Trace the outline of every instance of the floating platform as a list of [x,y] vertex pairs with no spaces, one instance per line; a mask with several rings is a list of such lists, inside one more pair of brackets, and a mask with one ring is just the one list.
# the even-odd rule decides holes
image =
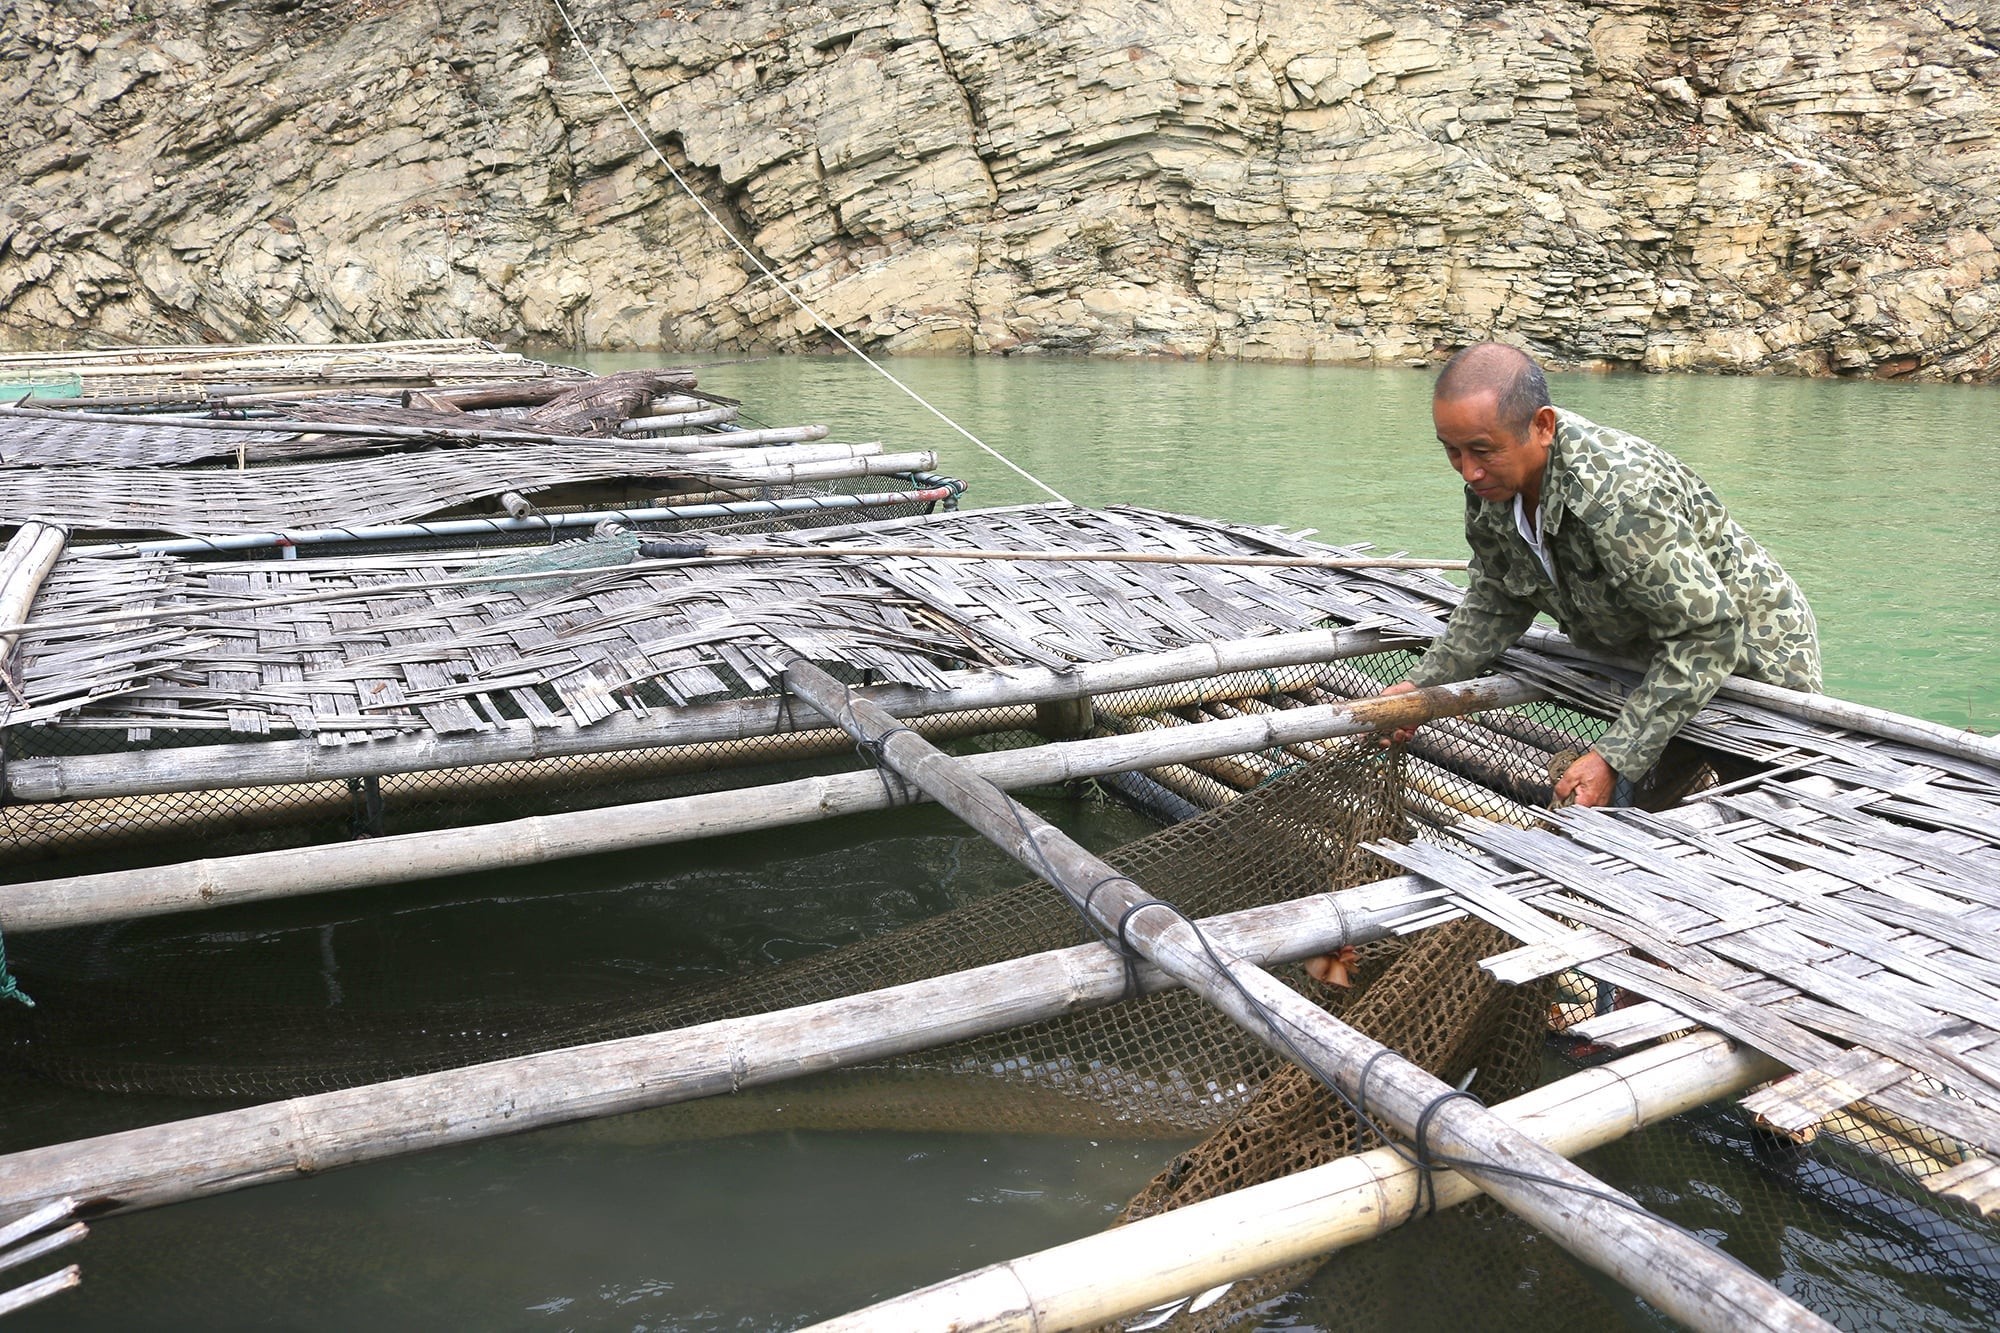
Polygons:
[[[1553,776],[1616,715],[1638,672],[1537,630],[1482,681],[1378,699],[1443,626],[1460,594],[1443,576],[1281,530],[1125,506],[959,510],[928,455],[814,441],[739,442],[690,375],[631,388],[557,376],[536,405],[459,408],[437,363],[421,399],[347,389],[415,375],[424,357],[288,359],[260,352],[225,365],[257,386],[241,424],[101,420],[61,407],[0,411],[0,522],[18,529],[0,564],[9,695],[0,724],[0,826],[22,879],[0,888],[0,926],[13,936],[797,823],[939,795],[914,775],[945,762],[1003,788],[1092,777],[1157,810],[1219,808],[1339,756],[1338,740],[1425,720],[1399,767],[1407,836],[1367,845],[1397,876],[1313,899],[1323,920],[1309,952],[1348,939],[1366,903],[1371,941],[1479,918],[1514,941],[1485,959],[1489,975],[1523,985],[1560,978],[1564,1030],[1614,1049],[1689,1050],[1662,1040],[1702,1028],[1757,1053],[1716,1076],[1776,1135],[1844,1134],[1972,1217],[2000,1209],[2000,743],[1839,701],[1733,681],[1684,730],[1639,810],[1549,811]],[[0,1213],[75,1195],[118,1207],[156,1203],[418,1146],[711,1093],[685,1029],[629,1047],[550,1052],[532,1113],[485,1104],[505,1082],[490,1064],[424,1074],[409,1115],[455,1098],[449,1134],[348,1093],[322,1093],[224,1118],[0,1156]],[[892,518],[753,509],[803,500],[823,463],[854,484],[893,467]],[[507,507],[532,493],[610,527],[570,541],[546,512]],[[172,1154],[241,1136],[244,1158],[208,1177]],[[216,406],[217,365],[171,360],[175,385]],[[89,872],[46,876],[30,859],[89,847]],[[645,506],[599,508],[566,487],[636,489]],[[330,377],[337,394],[299,399],[284,374]],[[914,1326],[973,1302],[955,1293],[907,1312]],[[918,738],[971,742],[958,757],[917,754]],[[688,539],[703,503],[733,530]],[[203,843],[203,856],[152,864],[175,840]],[[490,822],[418,819],[441,802]],[[469,546],[461,520],[514,545]],[[466,394],[499,393],[483,363]],[[747,1078],[739,1050],[719,1088]],[[1182,1278],[1133,1287],[1151,1300]],[[223,838],[254,824],[254,848]],[[588,1084],[600,1065],[626,1084]]]

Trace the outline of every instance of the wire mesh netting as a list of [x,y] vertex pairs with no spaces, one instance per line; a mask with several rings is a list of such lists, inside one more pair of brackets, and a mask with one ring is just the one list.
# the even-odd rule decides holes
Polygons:
[[[263,1099],[786,1007],[1089,941],[1092,937],[1055,892],[1031,882],[843,947],[758,968],[734,980],[561,989],[523,969],[492,971],[414,1009],[389,957],[375,974],[347,967],[332,998],[317,927],[202,935],[176,918],[10,936],[10,949],[38,1010],[0,1010],[0,1051],[22,1074],[132,1093]],[[1172,992],[899,1059],[779,1096],[742,1096],[655,1112],[655,1123],[694,1137],[774,1127],[1210,1136],[1176,1156],[1127,1210],[1132,1218],[1369,1148],[1376,1142],[1319,1086],[1186,993]],[[2000,1247],[1989,1223],[1924,1191],[1921,1179],[1963,1158],[1956,1144],[1860,1110],[1829,1120],[1809,1143],[1766,1134],[1722,1104],[1598,1151],[1585,1165],[1666,1216],[1719,1242],[1842,1326],[1986,1327],[2000,1301]],[[1157,801],[1210,810],[1106,856],[1149,890],[1195,916],[1294,898],[1387,874],[1362,844],[1389,836],[1443,838],[1465,817],[1533,821],[1562,768],[1605,724],[1545,702],[1425,727],[1407,751],[1386,756],[1368,740],[1308,744],[1148,770]],[[166,838],[259,845],[431,828],[855,768],[846,737],[829,732],[290,788],[139,798],[123,817],[146,851],[103,849],[103,862],[173,856]],[[1475,1328],[1594,1328],[1655,1318],[1492,1205],[1481,1204],[1416,1221],[1388,1239],[1237,1287],[1198,1312],[1168,1311],[1177,1327],[1410,1327],[1479,1310]],[[1488,927],[1466,922],[1358,950],[1349,992],[1322,987],[1289,970],[1290,983],[1435,1072],[1494,1102],[1603,1055],[1545,1035],[1620,1000],[1573,975],[1544,990],[1496,986],[1477,965],[1510,945]],[[1408,654],[1100,696],[1089,709],[995,707],[914,723],[959,750],[1012,747],[1054,736],[1158,730],[1372,694],[1407,669]],[[1735,760],[1686,747],[1647,799],[1662,802],[1732,775]],[[77,835],[120,817],[93,801],[71,813]],[[1450,1254],[1450,1282],[1426,1280],[1440,1253]]]

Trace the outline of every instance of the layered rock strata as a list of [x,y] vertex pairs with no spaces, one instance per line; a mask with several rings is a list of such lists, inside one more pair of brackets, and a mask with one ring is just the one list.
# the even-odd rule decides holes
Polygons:
[[[2000,376],[2000,2],[1445,0],[847,0],[841,3],[570,0],[591,50],[659,147],[722,222],[858,343],[890,351],[1074,352],[1404,363],[1492,335],[1562,359],[1641,366],[1982,379]],[[0,342],[24,347],[119,341],[387,339],[448,334],[614,347],[817,346],[824,336],[685,196],[621,114],[550,0],[132,0],[15,0],[0,38]]]

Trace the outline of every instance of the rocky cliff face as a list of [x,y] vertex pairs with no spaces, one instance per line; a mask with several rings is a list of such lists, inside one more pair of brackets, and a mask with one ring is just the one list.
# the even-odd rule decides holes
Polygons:
[[[1401,362],[1491,335],[1566,359],[1650,366],[1986,379],[2000,377],[2000,0],[1870,3],[1859,0],[1547,0],[845,0],[835,3],[572,0],[590,47],[662,149],[721,218],[856,341],[888,350],[1059,351]],[[813,346],[821,335],[694,207],[616,109],[549,0],[15,0],[1,37],[0,342],[40,347],[103,340],[319,340],[460,334],[614,347]]]

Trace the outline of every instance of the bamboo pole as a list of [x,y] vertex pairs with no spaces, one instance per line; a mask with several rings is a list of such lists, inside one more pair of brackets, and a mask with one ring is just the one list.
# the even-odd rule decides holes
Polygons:
[[1430,1074],[1345,1024],[1253,964],[1217,946],[1183,917],[952,757],[943,754],[817,667],[797,658],[786,667],[787,686],[877,755],[882,765],[923,790],[1003,850],[1060,888],[1087,919],[1215,1005],[1247,1031],[1282,1053],[1311,1061],[1318,1071],[1426,1150],[1438,1151],[1501,1202],[1588,1264],[1608,1274],[1672,1316],[1703,1330],[1831,1328],[1736,1261],[1646,1213],[1641,1206],[1545,1148]]
[[737,418],[740,409],[732,406],[716,406],[691,400],[699,405],[673,406],[663,411],[657,399],[646,416],[632,418],[621,424],[619,433],[627,435],[676,430],[688,430],[731,422]]
[[[353,799],[344,782],[326,781],[174,794],[188,799],[162,801],[151,797],[105,797],[58,803],[17,803],[0,812],[0,828],[5,834],[0,861],[19,863],[38,853],[160,837],[190,830],[235,832],[337,817],[350,811]],[[677,774],[804,760],[852,751],[849,739],[836,728],[785,731],[733,741],[721,755],[712,744],[660,746],[469,765],[433,773],[380,775],[381,793],[388,807],[407,797],[425,801],[472,801],[521,790],[542,791],[551,786],[630,784]],[[1189,682],[1093,696],[1104,715],[1197,704],[1267,687],[1266,673],[1239,673]],[[913,718],[911,725],[934,742],[1037,728],[1037,704],[1001,704]],[[0,886],[0,919],[5,919],[5,888]]]
[[[269,851],[147,868],[0,886],[0,931],[28,931],[543,863],[563,858],[785,826],[906,803],[870,770],[753,788],[313,847]],[[1000,787],[1035,786],[1242,752],[1303,739],[1370,733],[1447,713],[1501,706],[1521,699],[1488,679],[1319,709],[1308,709],[1145,735],[1059,743],[980,755],[963,762]]]
[[[704,457],[693,465],[679,459],[670,470],[674,475],[690,475],[708,482],[769,485],[793,485],[806,482],[929,471],[936,466],[937,454],[928,451],[885,454],[866,458],[836,459],[813,463],[739,463],[733,460]],[[788,554],[796,555],[798,548],[785,548]],[[829,552],[839,554],[838,548],[824,548]]]
[[[453,738],[430,733],[330,746],[313,737],[108,754],[12,759],[4,771],[5,794],[18,801],[54,801],[312,782],[671,745],[710,744],[776,734],[793,725],[788,710],[778,698],[700,703],[646,720],[624,712],[589,727],[537,728],[526,722],[507,723],[476,738]],[[1237,641],[1218,641],[1058,670],[1044,668],[983,669],[950,673],[944,690],[876,685],[865,695],[906,717],[968,709],[1048,702],[1184,682],[1234,673],[1276,670],[1384,651],[1408,642],[1379,630],[1318,630]]]
[[[4,567],[0,567],[0,625],[22,621],[62,551],[67,539],[66,529],[37,520],[29,520],[20,527],[8,542]],[[0,633],[0,671],[4,668],[18,638],[16,634]]]
[[81,1280],[79,1266],[73,1264],[55,1273],[0,1294],[0,1315],[7,1314],[79,1285]]
[[[1717,694],[1799,718],[1886,739],[2000,768],[2000,738],[1987,737],[1898,713],[1824,695],[1791,690],[1734,675],[1723,682]],[[1643,664],[1582,647],[1555,631],[1536,626],[1524,636],[1523,643],[1549,653],[1597,664],[1640,670]]]
[[799,444],[822,440],[830,433],[824,424],[715,432],[679,437],[658,438],[647,441],[654,447],[669,452],[701,452],[722,451],[759,446]]
[[655,397],[651,400],[646,412],[640,415],[651,416],[682,415],[704,411],[716,407],[740,408],[740,401],[700,392],[689,392],[694,386],[690,384],[682,386],[682,391]]
[[[1128,986],[1125,963],[1113,950],[1093,943],[797,1008],[526,1056],[214,1114],[0,1156],[0,1208],[22,1208],[73,1195],[93,1213],[155,1206],[416,1151],[715,1095],[928,1048],[1119,1001]],[[1386,935],[1398,920],[1443,898],[1414,877],[1401,876],[1353,889],[1212,918],[1203,925],[1222,946],[1266,963],[1288,962]],[[1134,973],[1141,994],[1171,987],[1170,979],[1142,964]]]
[[[430,389],[429,395],[465,412],[505,407],[534,407],[557,398],[586,382],[545,378],[536,380],[467,385]],[[259,395],[245,395],[253,403]],[[220,403],[235,399],[218,399]]]
[[[814,1326],[814,1333],[890,1333],[950,1328],[960,1333],[1044,1333],[1098,1325],[1253,1275],[1319,1257],[1385,1233],[1421,1213],[1425,1201],[1416,1168],[1385,1147],[1110,1229],[1080,1240],[985,1268]],[[1783,1071],[1775,1061],[1713,1033],[1698,1033],[1570,1076],[1493,1108],[1493,1114],[1565,1157],[1573,1157],[1664,1119],[1732,1094]],[[1455,1172],[1435,1176],[1437,1207],[1455,1206],[1481,1193],[1471,1180]]]
[[295,360],[399,354],[443,361],[460,360],[519,362],[524,368],[543,365],[479,338],[429,338],[360,343],[281,343],[213,345],[186,344],[44,352],[28,352],[0,354],[0,366],[58,364],[142,366],[172,369],[216,363],[255,365],[274,359]]
[[[157,796],[97,798],[67,803],[17,804],[0,811],[0,830],[5,830],[0,862],[18,864],[52,852],[70,853],[91,847],[199,833],[209,836],[340,818],[352,812],[354,798],[345,782],[323,781],[304,784],[203,791],[185,799],[160,801]],[[435,773],[386,775],[379,781],[384,804],[391,809],[404,799],[426,802],[478,801],[513,792],[637,783],[679,774],[805,760],[851,751],[851,743],[839,729],[823,728],[751,738],[731,744],[722,756],[711,746],[673,746],[475,765]],[[1014,705],[936,715],[912,721],[921,734],[939,741],[1031,729],[1035,719],[1032,705]],[[0,884],[0,921],[6,920],[7,887]]]
[[701,558],[788,558],[837,556],[1001,561],[1011,563],[1045,563],[1251,567],[1322,569],[1463,570],[1468,561],[1398,557],[1306,557],[1213,553],[1037,550],[935,547],[826,545],[809,547],[753,545],[712,546],[699,542],[647,543],[672,547],[675,555],[686,558],[694,554],[691,547],[700,546]]
[[0,421],[10,417],[34,417],[130,426],[177,426],[219,431],[279,432],[315,436],[353,436],[371,438],[437,441],[446,438],[497,444],[606,444],[604,438],[540,432],[501,418],[468,418],[468,425],[449,427],[293,420],[273,417],[233,418],[178,414],[122,414],[75,410],[60,411],[13,406],[0,408]]
[[484,515],[470,518],[233,533],[226,536],[95,544],[70,550],[78,558],[121,558],[146,554],[210,554],[276,547],[360,545],[376,541],[427,539],[457,539],[504,534],[532,533],[541,536],[612,522],[629,525],[716,520],[752,521],[893,506],[926,506],[953,499],[958,492],[951,483],[921,489],[759,498],[749,494],[759,488],[676,493],[666,505],[544,512],[523,520]]

